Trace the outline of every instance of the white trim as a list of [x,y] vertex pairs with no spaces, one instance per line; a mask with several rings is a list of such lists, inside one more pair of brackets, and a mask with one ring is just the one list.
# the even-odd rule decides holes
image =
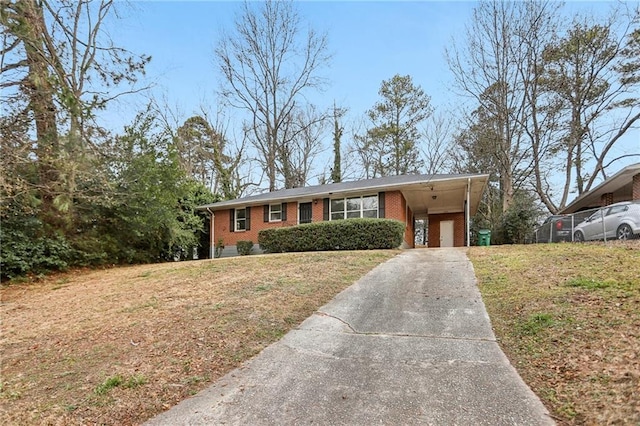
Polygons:
[[[246,213],[246,207],[241,207],[243,208],[238,208],[234,209],[234,228],[233,232],[245,232],[246,230],[246,218],[247,220]],[[240,219],[244,221],[244,228],[242,229],[238,229],[238,219],[237,214],[239,210],[244,210],[245,212],[245,217]]]
[[[375,219],[379,217],[379,196],[376,192],[376,194],[369,194],[357,196],[329,198],[329,221],[336,220],[343,220],[348,218],[347,216],[348,212],[354,212],[357,210],[347,210],[347,200],[352,199],[360,199],[359,218],[363,218],[364,211],[374,211],[374,209],[364,209],[364,198],[371,198],[375,197],[376,203],[376,207],[375,209],[376,215]],[[332,201],[342,200],[344,205],[343,215],[343,219],[333,219]]]
[[[262,205],[277,201],[282,202],[296,201],[300,199],[317,198],[330,198],[334,196],[339,196],[346,197],[350,194],[354,194],[386,192],[397,190],[401,191],[409,187],[425,187],[442,182],[456,182],[470,180],[484,180],[486,185],[490,174],[462,174],[460,175],[415,175],[413,180],[381,184],[367,184],[360,186],[348,188],[333,188],[338,185],[359,183],[352,181],[322,185],[317,185],[312,187],[288,189],[267,193],[274,198],[265,198],[251,199],[261,195],[219,202],[198,207],[201,209],[208,207],[219,209],[228,209],[234,206],[250,206],[260,204]],[[295,190],[300,189],[313,190],[302,194],[283,195],[282,192]],[[362,182],[373,181],[386,178],[377,178],[361,181]],[[389,178],[395,178],[400,176],[394,176]]]
[[[283,222],[282,221],[282,211],[283,213],[282,207],[282,203],[275,203],[273,204],[269,204],[269,223]],[[273,207],[271,206],[279,206],[280,209],[279,212],[272,212],[271,208]],[[280,215],[280,219],[272,219],[272,213],[279,213]]]

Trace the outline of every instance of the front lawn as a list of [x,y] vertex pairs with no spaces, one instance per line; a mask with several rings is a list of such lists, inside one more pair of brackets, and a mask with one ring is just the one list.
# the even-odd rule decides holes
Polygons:
[[[138,424],[195,393],[281,337],[338,293],[378,264],[396,255],[399,251],[379,251],[308,253],[258,256],[118,268],[101,271],[79,271],[48,277],[39,282],[7,285],[0,288],[1,342],[0,424]],[[560,424],[640,424],[640,240],[627,243],[562,244],[474,247],[469,250],[483,297],[501,347],[524,379],[543,400]]]
[[140,423],[196,393],[279,338],[372,268],[399,253],[393,250],[377,251],[310,253],[245,257],[117,268],[90,272],[74,272],[48,277],[37,283],[12,284],[1,288],[0,314],[2,321],[1,355],[0,425],[84,424],[124,425]]
[[540,397],[560,424],[640,424],[640,240],[626,243],[546,244],[515,246],[475,247],[469,250],[469,257],[473,262],[482,295],[501,347],[523,378]]

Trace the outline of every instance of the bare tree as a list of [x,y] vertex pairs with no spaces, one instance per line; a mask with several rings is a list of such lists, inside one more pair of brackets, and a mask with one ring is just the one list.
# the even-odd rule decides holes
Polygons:
[[[222,37],[215,51],[220,71],[224,78],[222,94],[231,105],[248,111],[251,118],[245,127],[250,133],[269,181],[269,191],[275,191],[280,172],[286,172],[290,160],[285,157],[290,151],[283,147],[287,140],[287,135],[292,133],[288,127],[294,123],[293,114],[305,101],[304,95],[308,90],[322,88],[324,81],[317,73],[329,60],[326,36],[311,29],[302,34],[300,18],[292,1],[276,1],[268,0],[259,7],[254,3],[245,2],[232,32]],[[290,187],[296,183],[284,176],[284,187]]]
[[342,177],[343,181],[347,177],[355,179],[369,179],[375,177],[374,172],[375,157],[377,153],[370,149],[370,142],[367,137],[365,117],[362,117],[351,123],[349,134],[350,138],[350,142],[348,143],[346,157],[356,159],[355,161],[347,162],[342,171]]
[[545,0],[512,3],[487,0],[478,4],[462,50],[455,45],[446,52],[459,89],[476,102],[468,128],[457,137],[464,152],[495,157],[490,163],[499,180],[503,211],[508,208],[517,189],[533,188],[549,211],[555,212],[566,205],[571,189],[575,187],[579,194],[590,189],[599,175],[604,177],[606,168],[621,158],[610,158],[612,151],[634,127],[640,118],[638,84],[640,80],[638,10],[634,11],[635,20],[630,19],[624,5],[619,5],[605,23],[596,23],[594,18],[576,17],[565,33],[560,30],[560,4]]
[[279,148],[280,159],[277,163],[277,170],[283,177],[286,188],[302,187],[307,185],[309,180],[314,161],[324,149],[322,142],[328,122],[328,115],[318,111],[312,104],[305,109],[295,109],[290,117],[291,122],[284,126],[283,141]]
[[525,99],[524,112],[518,119],[517,124],[523,128],[526,139],[530,145],[530,153],[529,162],[521,167],[526,170],[530,173],[531,186],[548,210],[555,213],[556,209],[553,190],[557,187],[552,181],[559,167],[549,165],[554,161],[555,152],[552,148],[558,137],[559,104],[549,99],[546,93],[543,75],[545,68],[543,58],[546,47],[553,39],[557,33],[559,11],[562,6],[558,3],[543,1],[532,1],[525,4],[522,12],[524,16],[523,20],[530,25],[519,27],[514,35],[520,41],[520,45],[523,50],[522,60],[518,64],[518,71],[522,84],[522,91]]
[[472,22],[467,28],[463,46],[459,47],[454,43],[452,47],[446,50],[446,57],[458,88],[463,94],[471,98],[480,106],[475,110],[490,121],[494,138],[492,151],[485,154],[494,156],[498,169],[503,210],[507,210],[511,204],[515,191],[525,180],[521,166],[529,154],[527,147],[523,145],[523,132],[521,126],[517,124],[521,119],[526,103],[522,90],[522,82],[518,65],[522,62],[525,51],[516,35],[530,23],[523,20],[525,3],[504,2],[497,0],[480,1],[474,12]]
[[616,9],[605,23],[594,23],[592,18],[576,17],[568,32],[548,45],[544,52],[544,82],[549,98],[558,105],[560,136],[552,147],[555,153],[564,159],[565,183],[559,207],[566,205],[570,189],[574,184],[578,194],[589,190],[599,174],[606,178],[606,168],[618,159],[607,160],[610,151],[640,118],[640,98],[639,94],[640,71],[637,67],[639,50],[640,27],[632,30],[633,23],[638,24],[638,10],[634,21],[630,19],[625,23],[620,20],[628,19],[628,15]]
[[38,180],[32,182],[39,192],[44,218],[69,210],[77,189],[76,182],[78,173],[95,173],[95,169],[86,161],[90,141],[100,129],[92,124],[96,111],[103,108],[113,99],[136,90],[130,85],[128,89],[116,88],[123,83],[135,84],[150,58],[146,56],[136,56],[121,48],[115,46],[103,29],[107,17],[113,13],[113,1],[67,0],[54,1],[18,0],[14,2],[4,1],[0,3],[0,20],[3,44],[0,63],[1,79],[0,86],[7,95],[2,97],[2,110],[13,113],[16,118],[32,122],[36,137],[34,152],[38,171]]
[[444,173],[448,171],[453,167],[452,163],[453,159],[452,154],[453,139],[455,130],[453,116],[446,112],[436,112],[429,117],[426,121],[422,133],[423,142],[421,146],[421,151],[425,161],[425,173],[430,174]]

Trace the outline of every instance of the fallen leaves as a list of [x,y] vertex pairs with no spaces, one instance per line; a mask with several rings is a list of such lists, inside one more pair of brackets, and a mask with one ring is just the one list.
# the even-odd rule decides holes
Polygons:
[[[286,254],[126,267],[97,271],[75,271],[46,278],[36,283],[5,286],[1,288],[0,314],[2,318],[1,355],[0,424],[23,425],[138,424],[197,392],[277,339],[369,270],[399,251],[375,251]],[[125,384],[135,381],[136,386],[113,386],[98,395],[93,390],[113,377],[122,377]]]
[[[501,346],[523,378],[540,397],[560,424],[640,424],[640,269],[640,240],[623,243],[559,244],[493,247],[489,250],[470,250],[469,255],[474,265],[482,294]],[[551,326],[535,329],[532,335],[517,334],[515,326],[533,315],[548,315],[553,321]]]

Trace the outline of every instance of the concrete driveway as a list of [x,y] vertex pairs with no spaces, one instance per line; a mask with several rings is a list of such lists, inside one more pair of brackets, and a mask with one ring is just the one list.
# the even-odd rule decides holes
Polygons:
[[240,368],[229,373],[209,388],[149,421],[148,425],[295,425],[302,424],[347,425],[545,425],[554,423],[541,403],[521,379],[497,345],[485,308],[477,288],[473,268],[463,249],[418,249],[407,251],[379,266],[339,295],[278,342],[270,346]]

